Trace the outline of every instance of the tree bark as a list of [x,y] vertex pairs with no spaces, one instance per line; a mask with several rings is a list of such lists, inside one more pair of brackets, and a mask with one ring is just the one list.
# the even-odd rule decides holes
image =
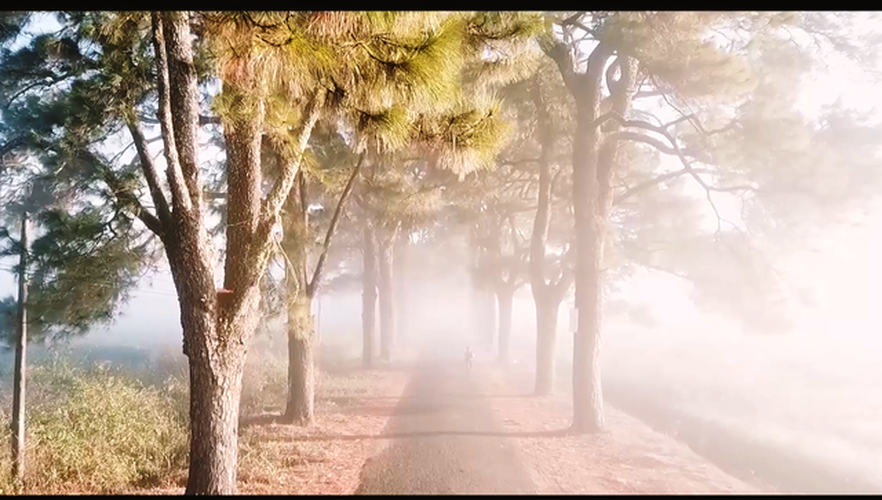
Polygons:
[[[600,45],[589,59],[589,69],[583,81],[582,98],[577,98],[577,135],[573,152],[574,178],[574,205],[576,217],[577,252],[576,303],[578,310],[578,329],[574,342],[574,421],[573,426],[576,431],[597,431],[603,428],[604,422],[601,372],[602,268],[608,221],[612,200],[611,182],[617,151],[615,143],[601,143],[601,130],[591,124],[598,118],[600,99],[599,85],[609,53]],[[636,61],[621,54],[606,71],[611,93],[613,111],[624,117],[630,105],[637,70]],[[621,71],[618,81],[611,78],[615,67]],[[613,124],[607,128],[613,132],[619,125]]]
[[481,311],[483,334],[484,342],[491,356],[496,344],[497,324],[497,297],[493,290],[489,287],[485,287],[480,290],[481,298]]
[[[186,494],[235,494],[238,459],[238,419],[245,354],[244,345],[237,342],[221,347],[219,342],[205,348],[192,348],[197,342],[191,341],[190,368],[190,440],[189,473]],[[248,331],[253,331],[254,320],[244,321],[221,330],[216,330],[210,318],[189,308],[182,310],[182,316],[188,316],[188,323],[209,326],[207,331],[188,331],[191,338],[211,339],[216,341],[223,338],[241,338]],[[203,315],[203,318],[192,318],[196,315]]]
[[539,185],[537,207],[531,236],[529,276],[535,305],[537,326],[536,335],[536,366],[535,395],[546,395],[553,392],[556,333],[559,307],[564,292],[569,286],[570,273],[564,269],[557,283],[549,283],[546,279],[546,248],[551,212],[551,181],[550,160],[554,144],[554,130],[538,80],[532,88],[531,96],[536,107],[540,146],[539,167]]
[[[283,202],[299,169],[300,155],[289,159],[266,199],[262,199],[260,157],[264,112],[263,100],[232,99],[234,109],[221,118],[226,147],[228,217],[223,288],[216,289],[214,247],[205,225],[202,201],[202,184],[199,171],[197,133],[199,98],[188,12],[155,12],[151,14],[156,72],[159,122],[161,126],[171,200],[171,213],[165,213],[161,190],[155,189],[156,171],[148,155],[141,155],[141,166],[160,215],[161,224],[147,224],[163,241],[177,292],[181,315],[184,352],[190,363],[190,461],[186,494],[230,495],[235,493],[238,450],[238,417],[242,375],[249,342],[259,319],[260,281],[265,272],[269,256],[271,234]],[[249,53],[239,55],[222,69],[223,92],[234,97],[254,90],[256,64]],[[310,100],[296,134],[299,153],[304,150],[323,103],[324,90],[319,90]]]
[[24,212],[21,219],[19,275],[18,280],[18,333],[15,346],[15,358],[13,388],[13,406],[11,427],[12,433],[12,476],[17,486],[21,486],[26,469],[26,415],[25,410],[26,388],[27,311],[28,278],[27,274],[28,260],[28,213]]
[[[232,494],[236,492],[238,413],[245,348],[256,325],[259,297],[259,278],[266,263],[266,242],[250,239],[248,246],[234,245],[227,255],[227,262],[236,261],[241,264],[232,272],[225,273],[223,290],[216,290],[213,245],[205,227],[201,203],[201,183],[198,168],[196,138],[198,96],[192,50],[192,41],[186,12],[165,12],[151,14],[159,100],[159,117],[165,149],[167,176],[172,196],[172,217],[166,218],[159,233],[165,247],[180,305],[184,352],[188,356],[190,373],[190,460],[186,494]],[[260,144],[249,133],[258,128],[263,116],[259,111],[238,135],[229,134],[225,126],[225,139],[236,144],[228,144],[228,169],[238,171],[259,168],[245,150]],[[243,187],[229,180],[230,204],[253,204]],[[142,169],[150,179],[153,166],[142,160]]]
[[377,266],[376,243],[373,227],[370,223],[366,223],[363,229],[363,247],[362,251],[363,261],[362,286],[362,332],[363,344],[362,359],[364,367],[369,368],[373,365],[374,342],[376,319],[377,287]]
[[574,411],[573,430],[577,432],[595,432],[603,429],[604,423],[600,352],[601,348],[600,316],[601,310],[601,283],[600,274],[603,244],[603,217],[598,212],[598,155],[600,132],[594,122],[598,117],[601,94],[600,83],[609,53],[601,43],[589,58],[587,74],[580,75],[576,94],[577,122],[573,146],[573,193],[576,245],[575,301],[578,314],[578,327],[574,337],[573,382],[573,407]]
[[289,305],[287,321],[289,359],[288,374],[288,394],[285,413],[285,420],[289,423],[296,423],[300,425],[311,425],[314,420],[315,378],[315,335],[313,319],[311,312],[311,298],[307,293],[302,293]]
[[512,319],[512,313],[514,289],[508,286],[499,286],[496,291],[496,296],[498,303],[498,311],[499,317],[498,324],[499,328],[498,335],[498,357],[499,361],[505,363],[509,361],[510,351],[510,343]]
[[553,297],[546,297],[535,300],[536,308],[537,334],[536,353],[536,372],[535,395],[548,395],[553,392],[555,368],[555,356],[556,338],[560,301],[555,301]]
[[380,355],[382,360],[390,362],[395,340],[395,314],[393,274],[394,237],[385,237],[380,240],[378,257],[379,271],[379,280],[378,285],[380,317]]
[[288,346],[288,390],[284,419],[285,423],[296,423],[302,425],[311,425],[314,418],[314,363],[315,355],[314,326],[311,311],[312,294],[314,290],[309,284],[307,276],[308,207],[305,176],[299,174],[284,205],[282,250],[285,252],[286,262],[287,326]]

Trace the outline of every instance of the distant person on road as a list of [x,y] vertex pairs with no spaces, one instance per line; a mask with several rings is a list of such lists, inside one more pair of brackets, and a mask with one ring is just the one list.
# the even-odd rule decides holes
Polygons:
[[471,371],[472,366],[474,357],[474,353],[470,348],[470,346],[467,346],[466,350],[465,355],[466,366],[468,371]]

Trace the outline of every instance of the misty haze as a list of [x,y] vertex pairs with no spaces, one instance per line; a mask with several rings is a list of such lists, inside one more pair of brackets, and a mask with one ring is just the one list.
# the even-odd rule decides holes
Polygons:
[[699,12],[535,11],[15,12],[0,15],[0,494],[595,494],[882,493],[882,165],[881,18],[876,12]]

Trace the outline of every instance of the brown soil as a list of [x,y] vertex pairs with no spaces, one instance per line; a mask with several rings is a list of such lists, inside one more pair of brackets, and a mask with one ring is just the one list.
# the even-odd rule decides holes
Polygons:
[[[538,492],[546,494],[636,494],[759,493],[760,489],[730,476],[700,457],[685,445],[654,431],[638,420],[606,405],[606,429],[599,434],[576,436],[570,435],[531,437],[519,437],[516,442]],[[533,397],[517,397],[531,394],[532,377],[513,369],[481,368],[482,388],[485,394],[495,396],[487,398],[505,429],[516,432],[555,431],[567,428],[571,422],[571,404],[563,396]]]

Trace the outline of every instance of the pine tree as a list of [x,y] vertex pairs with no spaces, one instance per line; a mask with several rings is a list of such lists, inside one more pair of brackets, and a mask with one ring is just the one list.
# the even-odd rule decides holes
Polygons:
[[[763,101],[763,92],[775,89],[776,103],[786,103],[792,88],[770,85],[769,68],[751,66],[751,61],[781,53],[782,47],[800,45],[787,36],[793,28],[839,49],[855,46],[842,41],[855,38],[845,32],[831,33],[826,15],[785,13],[611,12],[548,14],[549,30],[540,40],[543,50],[556,64],[575,102],[576,129],[573,136],[573,198],[576,221],[576,303],[580,319],[574,351],[574,430],[589,431],[603,428],[603,418],[600,367],[600,308],[603,285],[601,278],[610,214],[615,199],[612,178],[621,171],[619,143],[631,140],[677,158],[684,167],[678,174],[666,173],[653,180],[659,184],[681,175],[691,177],[705,192],[716,213],[712,193],[755,191],[758,203],[763,189],[755,189],[751,183],[736,185],[723,184],[737,171],[736,160],[724,158],[719,148],[726,142],[741,156],[761,144],[739,134],[745,124],[738,110]],[[673,121],[660,120],[633,104],[636,97],[657,96],[676,114]],[[789,121],[779,130],[798,135],[805,133],[805,123]],[[719,225],[713,240],[730,246],[735,238],[723,234],[722,219],[717,213]],[[798,73],[806,68],[797,65],[779,69],[779,73]],[[784,172],[762,163],[762,171],[784,176]],[[705,166],[718,177],[712,180],[698,171]],[[758,121],[767,125],[775,122],[767,115]],[[797,61],[810,60],[803,48]],[[748,180],[758,183],[764,179],[757,173]],[[722,36],[726,43],[712,37],[713,32]],[[773,152],[778,146],[760,149]]]

